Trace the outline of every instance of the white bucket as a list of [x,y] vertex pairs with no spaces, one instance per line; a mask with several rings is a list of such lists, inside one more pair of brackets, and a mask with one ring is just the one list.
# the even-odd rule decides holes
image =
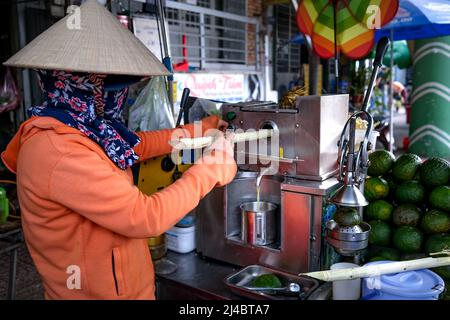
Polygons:
[[167,249],[180,253],[187,253],[192,251],[196,248],[195,237],[195,225],[189,227],[174,227],[167,231],[166,233]]
[[[332,287],[333,287],[332,295],[334,300],[359,300],[361,293],[361,279],[357,278],[359,279],[333,281]],[[359,267],[360,266],[352,263],[336,263],[329,268],[332,270],[337,270],[342,269]]]

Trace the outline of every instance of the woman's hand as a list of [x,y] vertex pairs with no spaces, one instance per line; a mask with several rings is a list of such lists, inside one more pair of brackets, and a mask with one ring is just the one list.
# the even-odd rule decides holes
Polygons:
[[203,134],[210,129],[214,129],[222,131],[224,131],[228,128],[229,124],[225,121],[220,119],[217,115],[213,115],[202,119],[201,123],[202,127],[202,132]]
[[236,163],[234,159],[234,147],[233,140],[234,134],[230,133],[225,136],[225,134],[221,132],[218,132],[213,143],[203,151],[202,163],[216,166],[215,167],[215,176],[217,180],[217,186],[223,186],[229,183],[233,180],[235,176],[237,171],[237,167]]
[[[226,154],[228,160],[233,159],[234,155],[234,146],[233,142],[234,134],[230,133],[226,135],[221,132],[214,136],[214,138],[215,138],[212,144],[204,150],[204,154],[218,153],[222,152]],[[225,159],[222,159],[223,162],[225,162]]]

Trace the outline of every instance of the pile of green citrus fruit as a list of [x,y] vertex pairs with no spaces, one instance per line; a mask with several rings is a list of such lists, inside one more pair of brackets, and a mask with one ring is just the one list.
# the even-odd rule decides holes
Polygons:
[[[383,260],[408,260],[424,257],[431,253],[450,249],[450,164],[447,160],[440,158],[430,158],[424,161],[418,156],[414,154],[403,154],[396,159],[392,153],[384,150],[376,150],[369,155],[368,177],[364,185],[364,194],[369,203],[364,212],[364,220],[371,225],[369,256],[370,261]],[[450,266],[433,269],[447,281],[450,281]]]

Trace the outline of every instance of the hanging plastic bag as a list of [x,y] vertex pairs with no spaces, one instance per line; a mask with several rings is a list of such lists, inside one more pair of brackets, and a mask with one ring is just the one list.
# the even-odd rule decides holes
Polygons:
[[193,104],[189,110],[189,115],[188,117],[189,123],[193,123],[195,121],[199,121],[205,117],[212,115],[220,115],[220,112],[222,104],[221,102],[214,102],[208,99],[196,98]]
[[9,68],[6,68],[6,70],[4,78],[0,88],[0,113],[11,110],[16,109],[20,104],[21,97],[15,81]]
[[163,77],[153,77],[141,92],[134,103],[130,108],[129,113],[129,128],[134,131],[147,131],[164,129],[169,128],[174,128],[175,125],[174,118],[171,111],[166,89]]

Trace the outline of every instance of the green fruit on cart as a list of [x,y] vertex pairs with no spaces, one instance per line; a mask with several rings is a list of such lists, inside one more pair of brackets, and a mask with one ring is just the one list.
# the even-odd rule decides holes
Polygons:
[[370,248],[370,257],[374,258],[375,257],[381,257],[385,260],[398,261],[400,257],[400,253],[397,249],[390,247],[385,247],[373,245],[371,245]]
[[420,157],[414,154],[403,154],[396,160],[392,167],[392,172],[395,179],[400,182],[412,180],[416,174],[420,167],[422,162]]
[[389,259],[384,258],[386,257],[376,256],[378,257],[374,257],[369,260],[369,262],[373,262],[380,261],[391,260]]
[[369,243],[372,245],[383,246],[387,246],[389,245],[391,241],[392,231],[390,225],[385,222],[378,220],[374,220],[369,222],[371,229],[369,236]]
[[440,233],[444,233],[450,231],[450,216],[445,212],[433,209],[427,212],[424,216],[421,223],[421,228],[427,233],[431,234]]
[[424,162],[420,169],[420,177],[421,181],[425,186],[430,187],[435,187],[447,184],[450,179],[450,163],[444,159],[440,158],[430,158]]
[[391,174],[387,174],[382,177],[388,184],[389,188],[389,199],[394,199],[395,197],[395,192],[398,185],[397,183]]
[[425,258],[427,257],[427,255],[423,253],[405,253],[401,255],[400,260],[404,261],[409,260],[413,260]]
[[416,253],[420,252],[423,244],[424,238],[422,232],[416,228],[409,226],[401,226],[394,232],[393,241],[395,247],[399,250],[404,253]]
[[353,208],[345,207],[340,207],[335,213],[333,217],[333,220],[337,222],[340,226],[350,227],[361,224],[361,218],[359,213],[357,209]]
[[388,202],[384,200],[376,200],[372,202],[366,207],[366,212],[367,220],[373,220],[390,221],[392,216],[393,209],[393,205]]
[[425,252],[428,254],[433,253],[440,252],[444,250],[450,250],[450,234],[442,233],[440,234],[434,234],[430,236],[426,242],[425,247]]
[[422,203],[425,197],[425,188],[418,182],[413,180],[404,182],[398,186],[395,192],[395,198],[398,203],[411,203],[418,204]]
[[430,269],[433,271],[443,278],[446,282],[450,281],[450,267],[448,266],[444,266],[442,267],[438,267]]
[[395,156],[391,152],[384,150],[376,150],[369,155],[369,160],[368,175],[374,177],[383,175],[388,172],[391,168],[395,161]]
[[[440,300],[442,300],[449,301],[450,299],[450,281],[446,281],[445,284],[445,288],[444,293]],[[443,278],[446,280],[449,280],[447,279]]]
[[[440,252],[444,250],[450,250],[450,234],[435,234],[430,236],[427,241],[425,245],[425,249],[426,253],[430,254],[431,253]],[[432,270],[438,274],[445,279],[450,280],[450,266],[444,266],[442,267],[433,268]]]
[[449,212],[450,212],[450,187],[448,186],[439,186],[432,191],[429,197],[429,201],[432,207],[443,210]]
[[407,226],[416,227],[418,224],[421,216],[421,212],[419,208],[412,204],[404,204],[399,206],[394,209],[392,215],[392,219],[393,223],[397,226]]
[[261,288],[278,288],[282,287],[282,284],[280,280],[276,275],[272,274],[264,274],[259,276],[258,276],[251,282],[251,286]]
[[384,260],[398,261],[400,258],[400,254],[398,250],[394,248],[384,247],[382,249],[381,247],[377,253],[377,255],[378,255],[384,258]]
[[366,199],[370,202],[375,200],[384,198],[384,197],[388,196],[389,192],[389,187],[387,182],[383,178],[375,177],[371,177],[365,180],[364,189],[364,195]]

